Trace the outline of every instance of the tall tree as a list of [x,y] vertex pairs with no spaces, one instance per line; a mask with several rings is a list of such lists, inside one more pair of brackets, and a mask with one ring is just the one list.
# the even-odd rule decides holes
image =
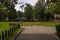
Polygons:
[[[49,19],[53,19],[54,21],[55,16],[54,18],[54,14],[60,14],[60,7],[59,9],[60,5],[60,0],[47,0],[47,7],[45,11],[46,13],[50,14],[50,17],[47,16],[47,20],[49,17]],[[52,15],[52,16],[51,17],[51,15]]]
[[35,19],[37,19],[41,21],[44,21],[44,16],[45,16],[44,12],[45,8],[45,1],[43,0],[39,0],[36,4],[35,8],[34,9]]
[[52,0],[50,1],[55,3],[56,2],[60,2],[60,0]]
[[26,4],[25,10],[24,17],[26,17],[28,20],[33,19],[33,9],[31,5],[30,4]]
[[6,19],[7,15],[7,9],[8,8],[4,7],[4,5],[0,4],[0,21],[4,21]]
[[55,13],[56,14],[60,14],[60,2],[56,3],[54,14]]
[[17,13],[15,9],[15,7],[13,3],[9,3],[7,0],[3,0],[1,4],[0,5],[0,20],[5,20],[8,16],[10,20],[11,19],[15,19],[17,17]]
[[60,5],[60,0],[52,0],[50,1],[46,1],[48,2],[47,5],[48,3],[47,7],[48,5],[47,12],[48,12],[52,14],[60,14],[60,7],[59,9]]
[[9,10],[8,15],[9,19],[13,19],[12,20],[17,18],[17,12],[16,12],[14,4],[11,4]]

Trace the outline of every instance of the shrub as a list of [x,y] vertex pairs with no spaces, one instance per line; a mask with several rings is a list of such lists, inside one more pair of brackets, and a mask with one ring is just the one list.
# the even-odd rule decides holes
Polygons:
[[1,40],[1,32],[0,34],[0,40]]
[[60,24],[55,26],[56,28],[57,34],[60,39]]
[[60,20],[60,17],[56,17],[57,20]]
[[27,18],[23,17],[20,19],[23,21],[27,21]]

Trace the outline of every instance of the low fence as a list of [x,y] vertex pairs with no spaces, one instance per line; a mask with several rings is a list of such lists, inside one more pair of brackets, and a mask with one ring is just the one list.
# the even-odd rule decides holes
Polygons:
[[9,24],[10,28],[9,30],[6,30],[0,33],[0,40],[8,40],[9,36],[13,34],[13,33],[16,29],[20,28],[20,24]]

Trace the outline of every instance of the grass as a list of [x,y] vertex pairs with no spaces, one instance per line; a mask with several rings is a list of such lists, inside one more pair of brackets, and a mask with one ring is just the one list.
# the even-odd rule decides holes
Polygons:
[[[23,26],[35,26],[33,25],[40,26],[49,26],[53,27],[57,24],[60,24],[60,23],[56,22],[22,22],[24,23],[21,22],[21,26],[23,23]],[[20,22],[0,22],[0,32],[3,31],[10,29],[9,28],[9,23],[14,23],[19,24]]]
[[0,22],[0,32],[7,30],[10,28],[9,23],[14,23],[19,24],[19,22]]
[[9,25],[9,23],[7,22],[0,22],[0,32],[7,30],[10,28]]
[[[23,22],[23,26],[35,26],[33,25],[40,26],[46,26],[55,27],[56,24],[60,24],[60,23],[56,22]],[[22,23],[21,24],[22,26]]]
[[[21,22],[0,22],[0,35],[1,37],[1,32],[7,30],[11,29],[10,28],[9,23],[13,23],[18,24]],[[14,31],[12,35],[7,39],[12,40],[16,34],[22,30],[23,29],[18,28],[18,29]]]
[[[50,27],[55,27],[56,24],[60,24],[60,22],[12,22],[12,23],[16,23],[17,24],[20,23],[21,26],[33,26],[36,25],[36,26],[50,26]],[[11,22],[10,22],[11,23]]]

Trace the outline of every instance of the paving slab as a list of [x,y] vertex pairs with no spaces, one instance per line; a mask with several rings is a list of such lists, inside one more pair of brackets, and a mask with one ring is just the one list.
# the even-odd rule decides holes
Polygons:
[[55,33],[56,33],[55,27],[50,27],[38,26],[27,26],[22,28],[24,28],[24,31],[14,40],[60,40],[56,38],[54,34]]

